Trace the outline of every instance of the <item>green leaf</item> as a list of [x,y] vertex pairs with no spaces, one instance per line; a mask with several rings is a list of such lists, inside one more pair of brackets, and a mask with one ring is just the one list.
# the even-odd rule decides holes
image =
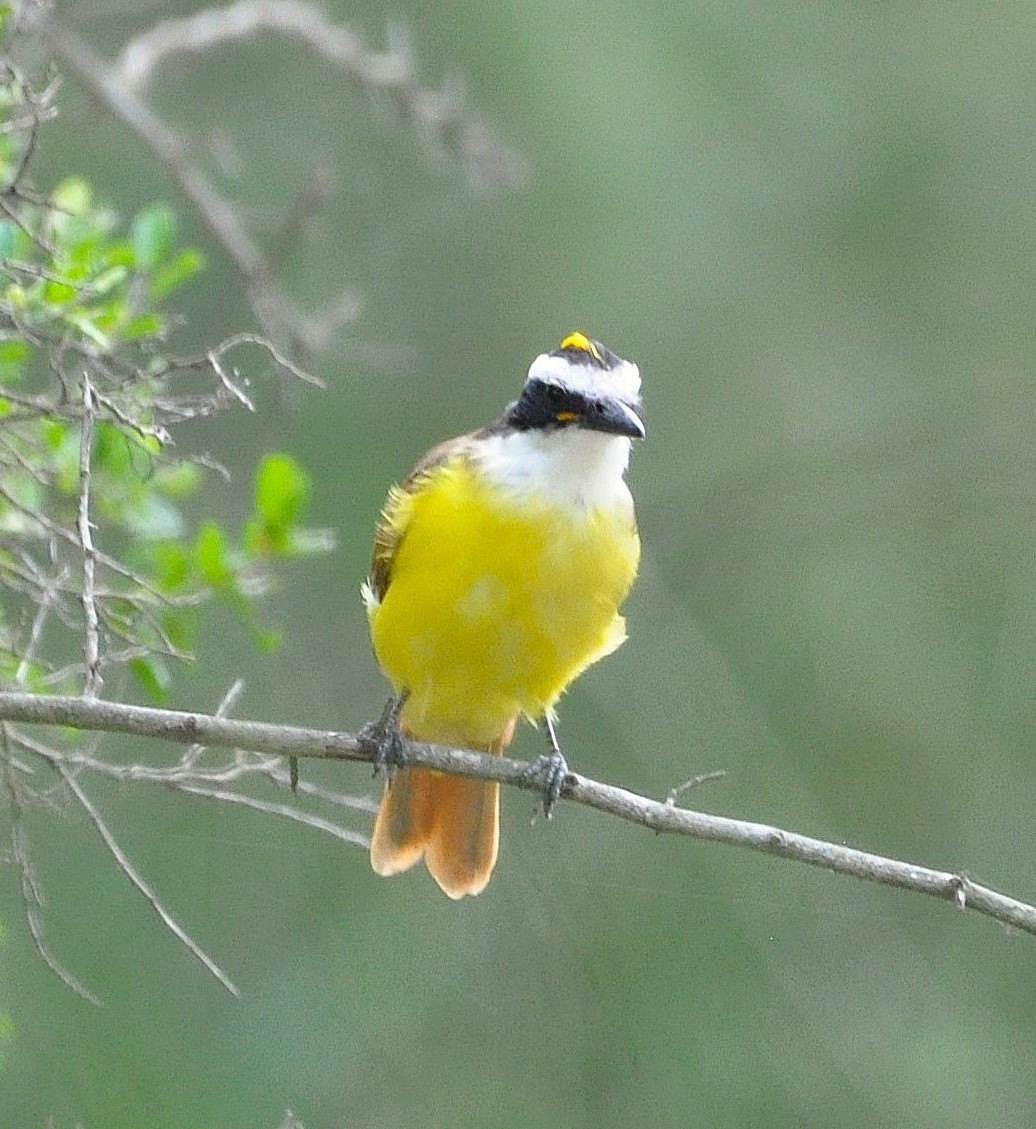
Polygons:
[[107,257],[111,266],[120,266],[135,270],[137,263],[137,254],[130,243],[118,243],[108,248]]
[[21,378],[23,365],[33,354],[34,348],[25,338],[14,338],[0,342],[0,382],[11,383]]
[[147,207],[137,214],[131,225],[131,239],[136,254],[137,266],[145,270],[152,271],[168,258],[172,250],[176,235],[176,218],[169,206],[163,203],[156,203]]
[[[149,456],[161,453],[163,449],[163,443],[158,436],[151,434],[144,434],[130,429],[123,432],[128,442],[134,449],[138,449]],[[145,469],[138,466],[138,472],[151,474],[151,464],[149,460]],[[141,422],[150,423],[149,417]]]
[[160,705],[166,704],[169,700],[172,684],[172,677],[167,664],[158,656],[145,656],[131,660],[129,664],[130,669],[138,683],[153,702]]
[[233,571],[228,555],[226,537],[221,527],[213,522],[206,522],[201,526],[194,545],[194,563],[199,574],[206,583],[213,587],[227,586],[233,578]]
[[51,280],[47,280],[44,291],[44,295],[47,302],[53,305],[65,305],[75,300],[77,293],[76,288],[67,284]]
[[26,689],[31,692],[40,694],[60,692],[55,690],[49,679],[51,672],[47,666],[34,662],[26,662],[23,656],[15,656],[8,669],[3,670],[8,679],[12,679],[18,674],[20,683],[17,689]]
[[191,567],[191,555],[180,541],[167,541],[154,544],[151,553],[154,577],[158,585],[163,591],[172,592],[185,586],[189,580]]
[[128,436],[118,426],[107,421],[100,421],[95,428],[94,453],[94,463],[95,467],[108,473],[117,478],[124,476],[132,469],[133,465]]
[[122,331],[123,340],[132,340],[159,335],[165,330],[165,320],[159,313],[149,312],[132,319]]
[[178,650],[185,653],[190,652],[196,634],[199,615],[198,609],[193,607],[186,607],[167,611],[162,617],[162,627],[167,637]]
[[0,342],[0,364],[25,361],[33,354],[33,346],[23,338],[12,338]]
[[151,286],[151,296],[157,302],[182,285],[201,270],[204,265],[204,256],[196,249],[185,249],[169,264],[155,273]]
[[294,459],[284,453],[272,453],[264,459],[256,475],[255,494],[255,506],[259,519],[258,540],[253,547],[260,551],[266,550],[283,551],[290,548],[292,530],[304,512],[311,493],[311,482],[308,475]]

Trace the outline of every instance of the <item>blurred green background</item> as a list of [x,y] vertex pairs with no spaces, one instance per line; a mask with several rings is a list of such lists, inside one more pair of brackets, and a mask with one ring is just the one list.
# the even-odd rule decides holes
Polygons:
[[[1036,265],[1036,9],[1025,5],[687,3],[332,3],[324,9],[380,44],[388,21],[403,22],[424,81],[460,74],[472,103],[527,163],[522,187],[473,190],[455,161],[431,157],[404,120],[288,39],[264,36],[166,66],[148,94],[268,240],[315,169],[328,172],[333,193],[279,261],[279,278],[312,311],[354,292],[363,310],[314,368],[329,384],[323,395],[254,375],[259,416],[234,415],[180,434],[181,447],[212,452],[236,474],[206,494],[208,513],[247,513],[249,473],[264,448],[289,449],[315,476],[314,522],[337,530],[337,552],[295,567],[266,610],[286,636],[280,653],[260,657],[239,625],[214,616],[173,704],[211,710],[237,674],[247,682],[238,715],[350,730],[379,712],[387,691],[371,659],[358,593],[383,492],[432,441],[490,420],[518,390],[530,359],[579,326],[642,366],[649,433],[631,468],[645,549],[642,576],[628,605],[629,644],[582,679],[562,705],[562,739],[574,769],[657,796],[700,770],[728,770],[687,802],[971,875],[1027,900],[1035,897],[1036,545],[1032,320]],[[920,896],[866,885],[744,852],[663,838],[572,805],[531,826],[531,797],[506,793],[501,864],[485,896],[450,904],[422,872],[378,881],[361,851],[271,818],[135,786],[90,786],[141,871],[244,991],[235,1002],[207,976],[124,881],[86,821],[35,816],[31,827],[53,949],[106,1003],[96,1010],[64,989],[33,953],[12,868],[0,873],[0,1007],[15,1024],[0,1077],[2,1127],[275,1128],[289,1106],[308,1128],[509,1126],[1028,1127],[1036,1123],[1036,949],[1032,940]],[[69,83],[35,167],[41,185],[77,170],[125,215],[154,198],[170,199],[212,264],[191,292],[184,340],[196,348],[253,324],[237,279],[150,153]],[[56,7],[107,58],[154,21],[201,5],[64,1]],[[302,765],[306,778],[373,795],[364,767]],[[155,762],[169,750],[121,744],[114,751]],[[536,756],[540,738],[526,729],[516,751]]]

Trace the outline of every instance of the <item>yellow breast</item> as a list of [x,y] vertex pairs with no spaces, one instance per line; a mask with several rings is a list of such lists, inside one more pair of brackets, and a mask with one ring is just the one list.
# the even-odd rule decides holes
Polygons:
[[501,488],[463,456],[437,467],[413,493],[393,495],[384,519],[402,535],[391,564],[391,580],[381,602],[368,601],[374,647],[379,662],[398,690],[410,691],[402,721],[419,739],[487,747],[517,713],[536,718],[549,711],[568,684],[586,667],[618,647],[625,637],[625,623],[618,611],[636,574],[640,545],[626,487],[609,503],[575,508],[548,497],[520,496]]

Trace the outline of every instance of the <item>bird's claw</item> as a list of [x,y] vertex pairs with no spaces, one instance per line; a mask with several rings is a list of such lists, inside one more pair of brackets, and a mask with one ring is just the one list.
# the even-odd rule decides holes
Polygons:
[[552,818],[554,806],[561,796],[566,779],[569,774],[569,766],[560,751],[555,750],[538,758],[536,764],[541,780],[542,795],[541,800],[544,817],[548,820]]
[[537,759],[533,766],[533,772],[541,787],[541,800],[544,817],[549,820],[552,816],[554,806],[562,794],[565,783],[570,771],[566,760],[559,747],[553,722],[549,715],[546,720],[550,748],[548,752]]
[[359,731],[359,740],[366,745],[372,756],[373,772],[376,776],[387,770],[390,775],[396,770],[405,766],[407,759],[407,745],[406,738],[399,726],[399,718],[406,696],[400,695],[389,700],[378,720],[364,725]]

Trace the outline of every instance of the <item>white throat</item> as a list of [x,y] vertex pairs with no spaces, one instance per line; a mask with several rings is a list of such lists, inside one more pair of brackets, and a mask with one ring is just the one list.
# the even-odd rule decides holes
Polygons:
[[492,435],[480,441],[473,455],[480,469],[504,491],[516,497],[557,505],[576,511],[586,511],[600,507],[611,509],[631,506],[630,494],[623,478],[629,460],[630,440],[625,437],[571,427],[555,431],[521,430]]

